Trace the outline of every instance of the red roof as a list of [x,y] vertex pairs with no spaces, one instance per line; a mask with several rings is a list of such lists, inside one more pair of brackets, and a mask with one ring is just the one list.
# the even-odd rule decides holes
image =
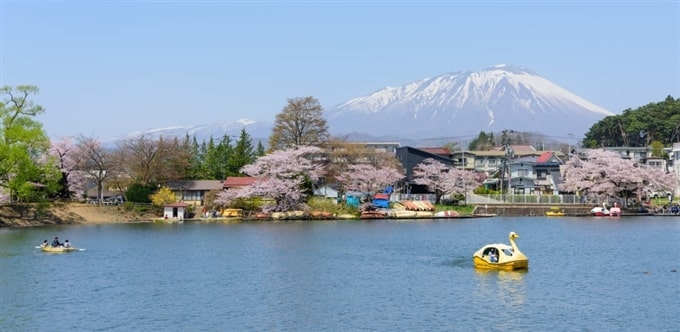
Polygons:
[[548,161],[552,158],[553,154],[553,152],[547,151],[549,152],[545,152],[538,157],[535,162],[538,163],[543,163]]
[[191,204],[183,203],[170,203],[163,206],[168,207],[187,207]]
[[451,153],[449,149],[447,148],[439,147],[436,147],[432,148],[420,148],[418,149],[432,154],[444,156],[449,156]]
[[262,178],[254,177],[227,177],[224,182],[223,187],[224,188],[232,188],[245,186],[253,184],[253,183]]

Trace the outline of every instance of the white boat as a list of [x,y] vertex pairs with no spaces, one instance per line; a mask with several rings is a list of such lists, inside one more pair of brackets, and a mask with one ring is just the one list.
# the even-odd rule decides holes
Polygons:
[[604,202],[602,207],[595,207],[591,209],[590,214],[593,216],[597,216],[599,217],[604,216],[608,216],[610,215],[610,211],[606,208],[606,204]]

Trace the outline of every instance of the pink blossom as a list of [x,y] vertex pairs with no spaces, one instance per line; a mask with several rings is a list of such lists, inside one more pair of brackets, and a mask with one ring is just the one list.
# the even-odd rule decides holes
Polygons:
[[371,194],[382,191],[389,185],[393,185],[398,181],[404,177],[398,170],[389,167],[381,168],[366,164],[357,164],[355,165],[349,165],[347,170],[336,176],[336,180],[341,184],[346,191],[357,191]]
[[425,186],[436,194],[436,201],[438,204],[442,195],[461,194],[470,189],[473,189],[478,186],[480,177],[473,171],[455,168],[444,164],[432,158],[427,158],[414,168],[414,183]]
[[563,183],[559,186],[560,190],[578,193],[603,200],[610,197],[620,197],[622,192],[628,191],[640,193],[645,189],[653,189],[674,190],[678,183],[677,176],[673,173],[667,173],[660,169],[640,165],[630,159],[624,159],[618,153],[604,150],[590,150],[585,161],[575,156],[566,163],[563,172]]

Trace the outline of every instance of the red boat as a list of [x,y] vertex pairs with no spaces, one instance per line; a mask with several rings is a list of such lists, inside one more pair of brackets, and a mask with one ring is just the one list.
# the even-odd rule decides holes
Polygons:
[[360,219],[383,219],[387,218],[385,213],[373,210],[363,210],[360,215]]

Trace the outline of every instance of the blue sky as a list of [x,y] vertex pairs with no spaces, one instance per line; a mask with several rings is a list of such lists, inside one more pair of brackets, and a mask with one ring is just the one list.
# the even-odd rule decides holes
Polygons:
[[0,85],[36,84],[41,93],[33,99],[47,109],[38,119],[51,137],[78,135],[107,138],[135,131],[177,125],[198,125],[246,118],[259,121],[273,121],[290,97],[315,96],[327,110],[349,99],[365,95],[388,86],[396,86],[449,72],[476,70],[503,63],[523,66],[594,103],[616,113],[664,99],[669,94],[680,98],[680,1],[611,2],[567,1],[294,1],[24,1],[0,0]]

